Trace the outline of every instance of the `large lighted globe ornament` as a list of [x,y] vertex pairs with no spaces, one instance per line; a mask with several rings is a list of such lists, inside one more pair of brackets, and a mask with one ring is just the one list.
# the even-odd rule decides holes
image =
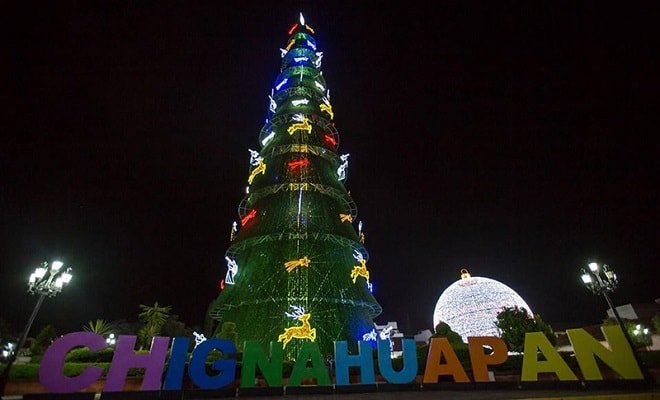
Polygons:
[[531,316],[531,309],[521,296],[508,286],[498,281],[482,277],[472,277],[466,269],[461,269],[461,278],[448,287],[441,295],[436,305],[433,317],[434,328],[440,322],[446,322],[451,329],[461,335],[463,341],[467,342],[467,337],[478,336],[501,336],[495,323],[499,312],[505,307],[514,307],[525,308]]

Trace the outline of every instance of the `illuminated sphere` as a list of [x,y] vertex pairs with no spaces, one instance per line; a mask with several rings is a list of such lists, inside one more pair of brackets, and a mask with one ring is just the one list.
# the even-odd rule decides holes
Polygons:
[[495,324],[498,313],[502,311],[502,307],[515,307],[524,308],[533,316],[531,309],[519,294],[503,283],[492,279],[481,277],[473,277],[463,268],[460,279],[448,287],[441,295],[436,305],[433,318],[434,328],[440,322],[445,322],[467,342],[467,336],[501,336]]

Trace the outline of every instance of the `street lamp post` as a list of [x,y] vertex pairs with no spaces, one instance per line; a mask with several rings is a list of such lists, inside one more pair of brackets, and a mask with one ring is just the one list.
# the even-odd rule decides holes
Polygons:
[[9,356],[7,364],[0,378],[0,396],[4,395],[5,387],[8,381],[11,368],[17,356],[17,354],[24,345],[32,325],[45,298],[54,296],[61,292],[64,287],[72,280],[71,268],[63,268],[64,264],[58,260],[51,263],[45,262],[30,275],[28,283],[28,292],[39,296],[31,314],[23,330],[18,344]]
[[631,349],[637,363],[641,369],[645,379],[649,380],[649,376],[636,351],[635,347],[626,327],[621,318],[608,293],[613,292],[616,288],[618,281],[616,274],[610,267],[604,264],[601,266],[595,262],[588,263],[588,269],[581,268],[581,278],[586,287],[594,294],[602,294],[606,300]]

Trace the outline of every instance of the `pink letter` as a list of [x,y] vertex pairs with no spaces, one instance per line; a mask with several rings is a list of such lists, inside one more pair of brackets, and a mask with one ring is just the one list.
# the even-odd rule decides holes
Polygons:
[[107,345],[103,337],[97,334],[90,332],[73,332],[65,335],[53,342],[46,351],[42,359],[39,370],[39,382],[49,391],[55,393],[68,393],[77,392],[87,387],[94,382],[99,379],[103,371],[102,368],[94,367],[86,367],[82,373],[75,377],[68,377],[64,376],[63,369],[65,358],[68,352],[72,349],[79,346],[87,346],[92,352],[104,349]]
[[118,340],[110,369],[108,373],[105,386],[103,391],[122,391],[123,389],[129,368],[145,368],[144,377],[142,383],[141,390],[159,390],[161,385],[161,377],[163,372],[165,360],[169,343],[169,338],[165,337],[153,337],[150,354],[135,354],[134,349],[136,340],[136,336],[129,336],[121,335]]

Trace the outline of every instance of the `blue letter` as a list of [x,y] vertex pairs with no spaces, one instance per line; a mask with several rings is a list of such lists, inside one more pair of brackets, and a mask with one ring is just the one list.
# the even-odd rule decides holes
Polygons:
[[[358,341],[358,349],[359,353],[356,355],[348,355],[347,341],[339,341],[335,343],[336,385],[349,385],[349,367],[359,367],[361,371],[361,384],[371,384],[375,383],[372,353],[372,349],[370,345],[363,341]],[[388,359],[389,357],[389,343],[388,345]]]
[[176,390],[181,389],[184,372],[184,370],[189,342],[189,338],[185,337],[175,337],[173,341],[170,353],[169,364],[163,389],[166,390]]
[[390,346],[389,341],[383,340],[378,340],[378,361],[379,369],[383,377],[391,384],[403,384],[412,382],[416,378],[418,368],[416,356],[416,346],[413,339],[402,339],[403,361],[403,367],[401,371],[397,372],[393,369],[390,357]]
[[213,362],[212,368],[220,373],[213,376],[206,375],[205,363],[209,353],[213,350],[219,350],[223,355],[234,354],[236,350],[235,344],[231,341],[227,339],[210,338],[198,345],[194,351],[189,366],[189,375],[194,384],[203,389],[215,389],[223,387],[233,382],[235,378],[236,360],[232,359],[218,359]]

